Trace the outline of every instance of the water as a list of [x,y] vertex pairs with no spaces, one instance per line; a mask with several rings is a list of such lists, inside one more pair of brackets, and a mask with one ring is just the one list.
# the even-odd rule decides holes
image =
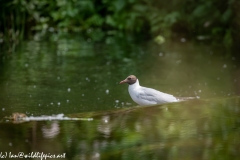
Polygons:
[[[1,58],[0,65],[0,118],[2,116],[0,136],[0,156],[8,156],[22,152],[30,157],[30,153],[38,153],[61,155],[67,159],[199,159],[240,159],[239,148],[240,143],[239,128],[240,120],[239,115],[240,111],[239,84],[239,60],[233,56],[223,47],[217,47],[196,43],[176,41],[158,45],[153,42],[136,42],[130,38],[120,38],[108,37],[105,41],[100,43],[89,42],[86,38],[69,36],[56,39],[46,39],[42,41],[27,41],[20,44],[14,53],[4,53]],[[199,96],[200,99],[177,103],[148,107],[137,107],[128,94],[127,85],[119,85],[120,81],[126,78],[129,74],[135,74],[139,79],[141,85],[153,88],[178,96]],[[16,112],[23,113],[30,117],[48,116],[61,114],[73,118],[82,118],[82,120],[48,120],[24,122],[14,122],[5,118]]]

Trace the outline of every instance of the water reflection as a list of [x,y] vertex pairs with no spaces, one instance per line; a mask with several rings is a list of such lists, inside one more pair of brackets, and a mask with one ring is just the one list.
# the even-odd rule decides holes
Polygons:
[[52,138],[56,137],[59,133],[60,131],[59,122],[57,121],[53,121],[53,123],[52,121],[50,125],[48,125],[42,126],[42,131],[44,139],[45,138]]
[[[15,126],[9,124],[1,123],[1,128],[5,128],[0,133],[1,137],[6,137],[0,140],[1,142],[0,147],[6,151],[13,151],[12,146],[21,143],[22,147],[14,150],[16,152],[19,150],[26,152],[33,151],[39,151],[55,153],[60,153],[64,152],[69,158],[98,159],[133,159],[145,157],[147,159],[158,158],[171,159],[195,159],[197,154],[200,159],[221,158],[223,155],[227,159],[236,159],[240,158],[238,151],[239,128],[240,120],[238,115],[240,110],[240,97],[234,97],[230,98],[205,100],[192,100],[185,102],[148,107],[137,107],[126,109],[120,109],[107,112],[97,112],[85,113],[70,115],[74,117],[92,116],[94,121],[63,121],[41,122],[33,122],[22,124]],[[7,135],[14,135],[18,139],[13,139]],[[50,141],[55,147],[48,147]],[[12,144],[7,147],[3,144]]]
[[98,126],[98,131],[102,133],[102,135],[103,133],[105,138],[109,137],[111,133],[111,128],[110,117],[108,114],[107,116],[103,116],[101,119],[101,122]]

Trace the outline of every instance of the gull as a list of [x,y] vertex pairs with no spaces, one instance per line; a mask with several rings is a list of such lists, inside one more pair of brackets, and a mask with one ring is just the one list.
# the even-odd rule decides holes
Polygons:
[[[120,82],[120,84],[127,83],[129,84],[128,90],[132,100],[141,106],[145,106],[149,105],[160,104],[176,102],[180,101],[181,100],[177,98],[172,95],[158,91],[154,89],[140,86],[139,81],[137,77],[133,75],[130,75],[125,79]],[[188,98],[191,99],[191,97]]]

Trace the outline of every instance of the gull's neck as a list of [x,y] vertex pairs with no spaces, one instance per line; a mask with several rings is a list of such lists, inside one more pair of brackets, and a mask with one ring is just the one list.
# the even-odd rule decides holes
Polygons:
[[129,88],[135,88],[140,87],[140,85],[138,79],[137,79],[135,83],[130,85],[129,84]]

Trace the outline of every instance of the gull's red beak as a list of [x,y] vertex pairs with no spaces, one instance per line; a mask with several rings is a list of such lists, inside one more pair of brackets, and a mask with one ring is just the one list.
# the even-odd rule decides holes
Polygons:
[[126,82],[126,80],[122,80],[119,84],[127,83]]

